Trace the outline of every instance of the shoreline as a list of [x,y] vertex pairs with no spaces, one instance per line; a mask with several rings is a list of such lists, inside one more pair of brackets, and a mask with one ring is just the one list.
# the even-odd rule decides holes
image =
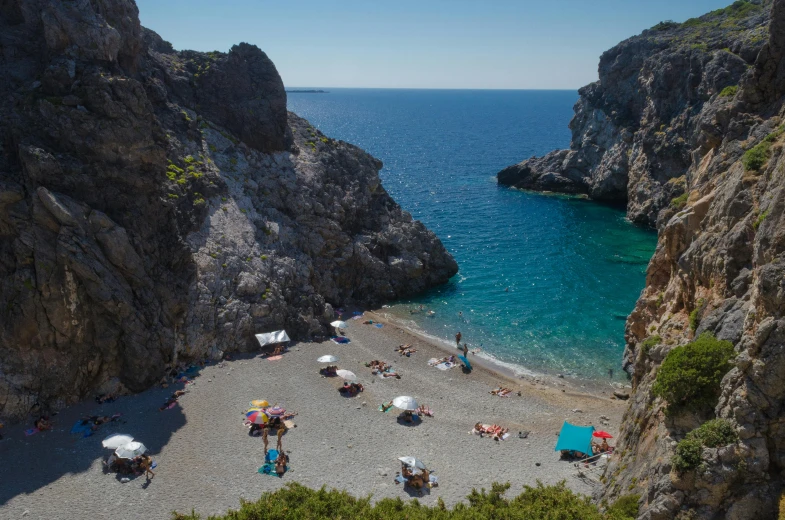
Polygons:
[[[603,381],[566,376],[560,377],[536,371],[501,361],[494,358],[489,354],[481,355],[470,352],[469,359],[473,367],[477,367],[509,382],[515,384],[519,384],[523,381],[536,383],[551,387],[568,386],[578,392],[597,397],[606,397],[613,394],[613,390],[630,390],[632,385],[611,381]],[[364,310],[364,314],[373,316],[373,320],[394,328],[436,348],[448,355],[456,355],[463,352],[459,349],[448,346],[447,341],[433,336],[423,331],[413,329],[401,323],[400,320],[386,312],[385,308],[376,308],[368,310]]]

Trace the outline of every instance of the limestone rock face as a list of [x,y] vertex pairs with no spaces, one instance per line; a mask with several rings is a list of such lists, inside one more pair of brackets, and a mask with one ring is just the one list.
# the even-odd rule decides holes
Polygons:
[[[785,430],[782,419],[785,405],[785,176],[783,90],[781,74],[785,28],[785,0],[750,5],[772,10],[767,40],[754,63],[739,81],[740,89],[732,98],[703,104],[685,177],[683,205],[661,209],[658,219],[659,242],[648,268],[646,287],[627,322],[624,362],[634,388],[614,456],[605,474],[606,487],[601,495],[610,500],[629,493],[641,493],[639,518],[742,519],[775,519],[785,479]],[[708,417],[685,412],[666,416],[663,412],[665,404],[650,393],[660,365],[670,349],[688,342],[705,331],[734,344],[737,356],[721,384],[721,396]],[[703,449],[701,466],[681,475],[670,466],[676,443],[700,424],[714,416],[729,420],[739,434],[739,442],[728,446]],[[761,167],[744,162],[744,153],[760,143],[768,143]]]
[[324,136],[299,117],[286,111],[286,96],[275,66],[259,48],[241,43],[226,53],[177,52],[157,34],[140,27],[136,5],[130,0],[7,0],[0,2],[0,214],[0,406],[0,417],[21,418],[32,411],[47,411],[84,398],[100,387],[141,391],[160,379],[168,363],[254,348],[253,333],[285,328],[293,338],[306,339],[326,332],[336,307],[352,303],[366,305],[407,296],[447,281],[458,267],[436,236],[399,207],[384,190],[377,176],[382,163],[354,146]]
[[[627,204],[628,217],[636,223],[656,227],[659,213],[685,191],[685,175],[692,161],[694,149],[716,146],[723,136],[711,131],[714,122],[725,117],[725,108],[734,96],[724,88],[738,86],[765,43],[771,0],[751,2],[752,7],[721,10],[684,24],[663,23],[621,43],[603,54],[599,66],[599,81],[580,89],[571,124],[572,137],[569,150],[553,152],[541,158],[532,158],[507,168],[498,174],[499,184],[525,189],[587,195],[594,200]],[[777,71],[760,72],[772,75]]]

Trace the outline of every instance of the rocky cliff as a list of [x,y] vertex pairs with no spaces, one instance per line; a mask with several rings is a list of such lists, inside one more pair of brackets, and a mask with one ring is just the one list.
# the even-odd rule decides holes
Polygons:
[[412,294],[448,280],[458,268],[436,236],[399,207],[379,183],[380,162],[354,146],[328,138],[286,109],[286,93],[273,63],[255,45],[239,44],[226,53],[177,52],[156,34],[141,27],[134,0],[3,0],[0,4],[0,330],[0,415],[14,417],[71,403],[108,384],[139,392],[158,380],[172,361],[254,348],[253,333],[286,328],[294,338],[305,339],[325,332],[336,305],[375,303]]
[[[615,454],[604,476],[603,498],[611,499],[627,493],[641,493],[639,518],[648,520],[683,519],[770,519],[782,514],[785,461],[785,138],[785,0],[766,3],[737,2],[726,10],[659,31],[674,38],[686,31],[741,24],[731,48],[702,51],[661,49],[660,56],[687,56],[700,73],[693,76],[667,62],[646,83],[672,86],[666,89],[648,90],[645,120],[631,137],[628,190],[630,216],[658,224],[659,242],[648,268],[646,286],[627,322],[625,365],[632,378],[634,390]],[[706,331],[735,348],[729,371],[723,370],[718,396],[707,411],[671,410],[670,405],[651,391],[666,357],[675,347],[687,344]],[[696,452],[697,462],[690,470],[676,469],[673,457],[678,442],[711,418],[725,419],[739,440],[703,446]],[[676,133],[673,121],[663,123],[654,107],[671,104],[677,97],[686,108],[679,109],[682,134]],[[679,87],[688,79],[704,94],[693,103],[685,97],[689,92]],[[647,148],[646,142],[660,131],[667,146]],[[764,44],[753,43],[761,24],[766,23]],[[598,143],[592,132],[572,142]],[[626,147],[623,128],[613,146]],[[588,185],[601,180],[600,170],[594,169]],[[726,74],[707,74],[723,63]],[[561,154],[582,157],[581,147]],[[610,91],[605,78],[594,89]],[[643,60],[643,72],[653,63],[651,56]],[[625,43],[636,41],[642,45],[649,35]],[[732,12],[747,13],[733,19]],[[676,201],[668,200],[683,191]]]
[[754,63],[766,39],[771,0],[738,1],[729,7],[683,23],[664,22],[614,47],[600,56],[599,81],[582,88],[570,126],[572,137],[569,149],[555,151],[543,157],[527,159],[498,173],[499,184],[532,190],[584,194],[595,200],[626,204],[629,218],[635,222],[655,227],[659,213],[687,191],[685,173],[694,159],[693,150],[706,146],[716,146],[724,136],[710,133],[703,125],[706,111],[729,100],[743,77]]

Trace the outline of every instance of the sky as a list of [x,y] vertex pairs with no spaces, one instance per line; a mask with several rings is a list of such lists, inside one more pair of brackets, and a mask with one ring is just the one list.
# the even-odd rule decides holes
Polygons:
[[682,21],[730,4],[730,0],[472,0],[136,0],[143,25],[157,32],[178,50],[227,51],[236,43],[247,42],[259,46],[273,60],[287,87],[448,88],[485,89],[576,89],[597,79],[597,66],[601,52],[663,20]]

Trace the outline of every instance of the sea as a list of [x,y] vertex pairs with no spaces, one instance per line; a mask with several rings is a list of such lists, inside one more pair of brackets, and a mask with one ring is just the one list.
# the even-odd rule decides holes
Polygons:
[[328,93],[288,93],[288,107],[328,135],[358,145],[384,162],[381,176],[384,187],[402,207],[436,233],[459,264],[459,273],[444,285],[410,299],[392,303],[384,311],[399,324],[453,347],[458,330],[470,349],[480,348],[479,354],[520,374],[547,374],[593,380],[624,380],[621,364],[626,316],[631,312],[645,282],[645,268],[655,249],[656,234],[627,221],[623,207],[611,207],[576,197],[532,193],[498,186],[494,175],[505,166],[570,145],[569,124],[578,95],[577,91],[353,89],[315,87]]

